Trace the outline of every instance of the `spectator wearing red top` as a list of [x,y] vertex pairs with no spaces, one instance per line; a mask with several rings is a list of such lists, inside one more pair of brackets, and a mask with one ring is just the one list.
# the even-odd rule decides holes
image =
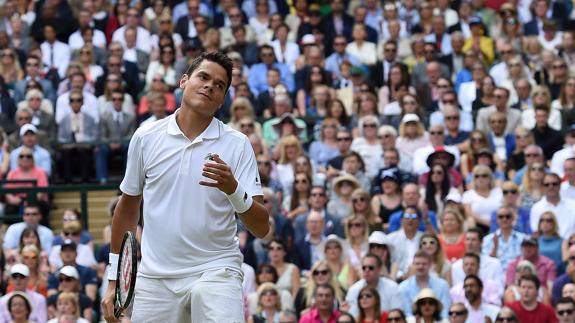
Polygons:
[[559,322],[552,307],[546,304],[537,301],[537,296],[540,285],[539,280],[536,275],[528,274],[519,279],[519,285],[521,296],[520,300],[509,303],[506,305],[513,310],[517,317],[519,322],[524,323],[554,323]]
[[327,284],[317,285],[314,293],[315,305],[306,313],[301,316],[299,323],[335,323],[340,315],[340,311],[333,306],[335,297],[335,290],[331,285]]

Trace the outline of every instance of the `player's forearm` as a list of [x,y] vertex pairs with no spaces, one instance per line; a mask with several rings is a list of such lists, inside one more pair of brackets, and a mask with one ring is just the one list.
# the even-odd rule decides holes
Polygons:
[[126,231],[131,231],[136,233],[138,220],[140,215],[140,208],[141,196],[131,196],[123,194],[118,203],[114,212],[112,224],[111,253],[119,253],[123,236]]
[[245,212],[239,215],[242,221],[248,230],[258,238],[262,238],[266,236],[270,229],[269,222],[269,215],[266,208],[263,205],[263,199],[261,196],[252,197],[254,201],[251,207]]

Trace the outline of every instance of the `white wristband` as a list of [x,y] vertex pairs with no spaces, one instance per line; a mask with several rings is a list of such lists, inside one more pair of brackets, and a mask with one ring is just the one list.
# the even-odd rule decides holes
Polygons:
[[118,268],[119,254],[111,253],[109,253],[109,260],[108,275],[107,273],[108,280],[116,281],[117,279]]
[[239,214],[246,212],[250,208],[253,203],[252,197],[246,192],[242,186],[238,183],[237,187],[235,192],[227,196],[233,207],[235,212]]

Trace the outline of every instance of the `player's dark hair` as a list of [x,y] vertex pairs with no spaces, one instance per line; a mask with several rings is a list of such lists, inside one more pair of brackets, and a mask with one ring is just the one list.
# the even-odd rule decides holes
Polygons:
[[226,70],[226,73],[228,80],[227,82],[226,93],[229,88],[231,84],[233,64],[230,58],[222,52],[218,51],[216,52],[203,52],[195,58],[193,60],[185,74],[189,76],[199,67],[204,60],[216,63],[221,66]]

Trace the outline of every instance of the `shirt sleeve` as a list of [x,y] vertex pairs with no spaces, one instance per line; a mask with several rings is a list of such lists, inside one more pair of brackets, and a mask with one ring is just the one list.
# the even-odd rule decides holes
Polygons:
[[126,170],[124,178],[120,186],[120,190],[124,193],[133,196],[137,196],[142,195],[144,183],[144,171],[143,154],[142,139],[140,134],[137,130],[129,144],[127,159]]

